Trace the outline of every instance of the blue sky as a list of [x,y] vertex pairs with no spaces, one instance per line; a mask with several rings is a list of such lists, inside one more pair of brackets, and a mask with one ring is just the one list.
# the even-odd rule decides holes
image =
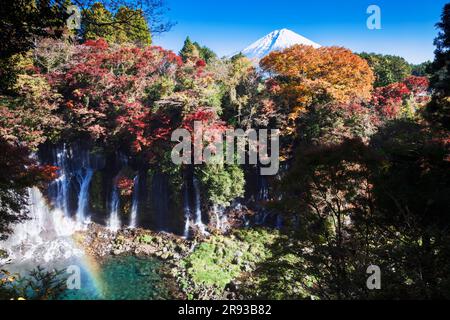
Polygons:
[[[433,40],[437,33],[434,25],[439,21],[443,6],[450,0],[367,0],[311,0],[229,0],[225,1],[211,0],[165,0],[170,10],[166,16],[177,23],[171,31],[155,38],[154,43],[178,52],[187,36],[196,41],[211,48],[221,56],[230,54],[243,49],[256,40],[276,29],[288,28],[322,45],[337,45],[346,47],[356,52],[365,51],[401,55],[414,64],[433,59]],[[381,9],[382,30],[369,30],[366,26],[367,15],[366,10],[370,4],[378,5]]]

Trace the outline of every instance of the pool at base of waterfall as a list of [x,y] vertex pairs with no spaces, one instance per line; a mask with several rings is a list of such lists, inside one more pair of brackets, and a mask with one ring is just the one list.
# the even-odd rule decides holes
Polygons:
[[87,272],[84,267],[81,271],[81,285],[79,289],[67,289],[59,299],[64,300],[147,300],[170,299],[170,294],[166,284],[166,280],[162,274],[162,270],[163,266],[160,260],[153,258],[141,258],[133,256],[120,256],[118,257],[110,257],[98,265],[95,272]]

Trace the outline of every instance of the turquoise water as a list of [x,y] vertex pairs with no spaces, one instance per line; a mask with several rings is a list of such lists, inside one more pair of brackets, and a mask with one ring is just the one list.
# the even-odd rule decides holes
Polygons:
[[102,263],[94,275],[83,268],[81,274],[81,289],[67,290],[60,299],[67,300],[143,300],[166,299],[170,298],[169,291],[165,284],[165,280],[161,275],[162,264],[159,260],[152,258],[140,258],[132,256],[126,256],[122,257],[111,257]]

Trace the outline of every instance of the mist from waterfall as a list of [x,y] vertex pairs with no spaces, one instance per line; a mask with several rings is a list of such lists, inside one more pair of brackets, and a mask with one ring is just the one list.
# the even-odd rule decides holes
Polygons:
[[73,220],[65,216],[63,212],[58,208],[50,209],[41,191],[36,187],[28,189],[28,204],[26,209],[29,219],[13,226],[13,231],[7,240],[0,242],[0,247],[8,252],[8,259],[18,262],[29,261],[37,261],[48,262],[57,259],[67,259],[75,255],[80,255],[83,253],[75,247],[71,239],[71,235],[76,231],[76,226]]

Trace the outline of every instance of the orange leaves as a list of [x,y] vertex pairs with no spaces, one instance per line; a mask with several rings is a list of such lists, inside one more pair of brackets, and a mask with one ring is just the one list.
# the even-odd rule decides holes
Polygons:
[[314,105],[341,104],[347,104],[369,100],[371,96],[372,84],[374,80],[374,75],[367,62],[347,49],[339,47],[323,47],[316,49],[310,46],[297,45],[280,52],[273,52],[260,61],[260,65],[271,77],[266,82],[267,91],[271,96],[279,113],[287,119],[282,123],[280,128],[284,134],[291,136],[297,133],[298,119],[304,116]]
[[49,165],[43,165],[38,167],[39,168],[38,171],[40,171],[40,176],[44,181],[49,182],[57,178],[58,176],[57,170],[59,169],[58,167]]
[[366,61],[354,54],[350,50],[339,47],[323,47],[316,49],[310,46],[298,45],[280,52],[273,52],[261,61],[261,67],[276,78],[281,87],[281,91],[295,97],[295,101],[304,107],[314,103],[334,101],[340,103],[347,103],[356,99],[369,99],[374,79],[373,74]]

